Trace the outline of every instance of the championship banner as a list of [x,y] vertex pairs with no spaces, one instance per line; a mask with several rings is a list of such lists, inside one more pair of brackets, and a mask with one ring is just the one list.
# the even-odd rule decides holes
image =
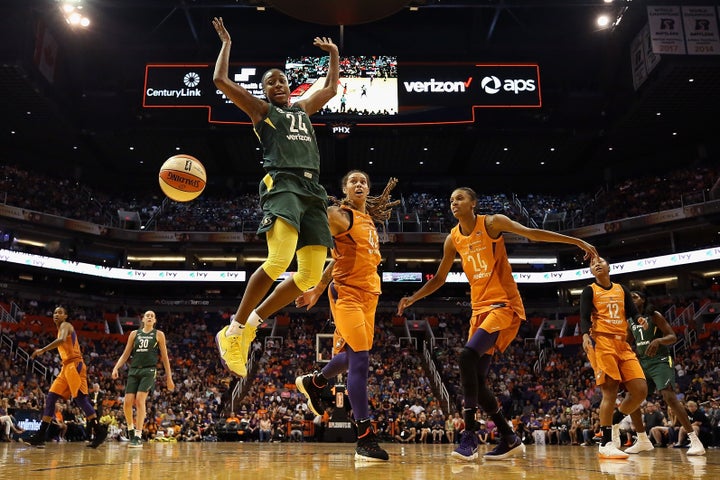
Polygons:
[[648,20],[652,45],[652,52],[660,54],[686,54],[686,51],[680,7],[674,6],[647,6]]
[[682,11],[686,45],[688,54],[699,55],[716,55],[720,54],[720,37],[715,9],[711,6],[683,6]]

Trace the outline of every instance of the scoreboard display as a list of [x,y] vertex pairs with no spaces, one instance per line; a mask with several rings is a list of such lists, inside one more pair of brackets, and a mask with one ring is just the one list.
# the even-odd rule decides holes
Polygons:
[[[486,64],[471,62],[442,63],[438,62],[403,62],[392,56],[342,57],[338,93],[323,109],[312,117],[318,124],[348,122],[357,126],[388,125],[418,125],[438,123],[473,123],[476,109],[542,108],[542,101],[539,65],[506,63]],[[198,108],[207,110],[208,123],[250,124],[249,118],[217,89],[212,80],[215,64],[146,64],[143,103],[144,108]],[[327,57],[286,58],[285,69],[290,84],[292,101],[302,100],[324,85],[327,71]],[[259,98],[265,99],[261,81],[264,72],[283,63],[255,63],[232,63],[229,74],[233,80]]]

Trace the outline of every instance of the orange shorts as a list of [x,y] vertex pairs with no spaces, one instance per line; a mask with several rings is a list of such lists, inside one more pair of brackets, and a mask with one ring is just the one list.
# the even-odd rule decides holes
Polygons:
[[588,350],[588,358],[594,371],[596,384],[601,385],[606,382],[606,376],[616,380],[622,383],[633,379],[640,378],[646,379],[644,373],[635,353],[627,342],[623,339],[617,339],[606,336],[596,335],[593,338],[595,342],[595,347]]
[[79,392],[88,394],[87,371],[84,361],[81,359],[63,365],[59,374],[53,382],[49,391],[54,393],[65,399],[76,398]]
[[495,351],[504,352],[517,335],[520,325],[523,320],[510,306],[505,306],[487,311],[477,314],[474,313],[470,320],[470,325],[468,339],[472,338],[473,334],[480,328],[489,333],[499,332],[495,345],[486,353],[492,355]]
[[344,350],[346,343],[355,351],[369,351],[372,347],[373,343],[375,315],[379,297],[377,294],[370,293],[354,287],[336,284],[333,282],[329,289],[330,308],[336,327],[333,340],[333,355]]

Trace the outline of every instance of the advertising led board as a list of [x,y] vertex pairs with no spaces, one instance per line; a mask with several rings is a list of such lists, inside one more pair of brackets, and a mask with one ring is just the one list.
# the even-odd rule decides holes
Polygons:
[[[357,126],[388,125],[418,125],[440,123],[473,123],[476,109],[487,108],[509,109],[514,108],[541,108],[542,102],[539,65],[535,64],[421,63],[405,63],[392,56],[342,57],[338,94],[312,119],[316,124],[350,122]],[[208,110],[208,122],[213,123],[227,123],[250,124],[248,117],[219,91],[212,82],[214,64],[157,64],[146,66],[143,106],[147,108],[204,108]],[[324,85],[327,74],[327,57],[288,58],[284,64],[290,85],[292,101],[302,100]],[[230,77],[259,98],[264,98],[261,81],[264,72],[277,64],[255,62],[230,65]]]

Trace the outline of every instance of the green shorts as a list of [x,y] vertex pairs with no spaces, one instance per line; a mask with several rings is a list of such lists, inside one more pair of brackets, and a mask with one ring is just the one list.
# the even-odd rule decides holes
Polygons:
[[149,392],[154,387],[156,379],[157,371],[156,367],[146,367],[142,368],[129,368],[128,377],[125,390],[125,394],[134,394],[138,392]]
[[639,359],[642,368],[646,376],[648,387],[648,397],[656,391],[660,391],[669,387],[674,390],[675,386],[675,371],[673,367],[673,361],[671,356],[662,356],[660,357],[643,357]]
[[260,203],[264,216],[256,233],[262,236],[271,229],[276,218],[281,217],[298,231],[298,240],[297,249],[310,245],[319,245],[332,248],[333,244],[327,215],[328,197],[325,188],[317,182],[317,174],[307,171],[307,179],[299,174],[303,171],[293,172],[275,170],[267,173],[260,183]]

